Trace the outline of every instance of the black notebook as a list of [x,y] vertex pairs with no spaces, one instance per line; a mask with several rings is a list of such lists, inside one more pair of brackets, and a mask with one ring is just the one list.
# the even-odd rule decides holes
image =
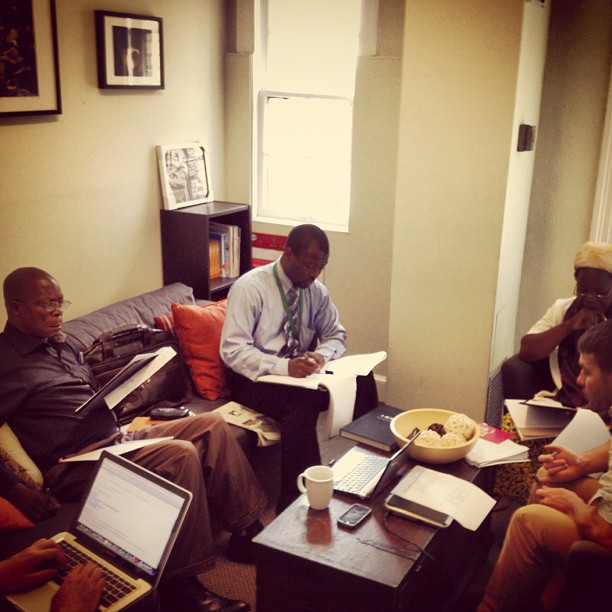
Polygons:
[[391,406],[381,405],[340,429],[340,436],[377,448],[384,451],[390,451],[395,450],[398,446],[393,437],[390,427],[390,423],[393,417],[402,412],[402,410]]

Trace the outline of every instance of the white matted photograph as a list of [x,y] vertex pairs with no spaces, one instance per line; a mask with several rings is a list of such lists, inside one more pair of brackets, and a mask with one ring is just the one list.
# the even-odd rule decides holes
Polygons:
[[206,149],[201,143],[193,142],[180,144],[157,146],[157,154],[164,208],[171,210],[196,204],[210,202],[214,199],[210,173],[210,166]]
[[163,43],[162,19],[157,17],[101,11],[95,11],[98,75],[98,85],[100,89],[123,88],[152,89],[164,89]]

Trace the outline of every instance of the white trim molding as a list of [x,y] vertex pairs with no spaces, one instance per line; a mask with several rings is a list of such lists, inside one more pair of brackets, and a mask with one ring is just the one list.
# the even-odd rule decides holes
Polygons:
[[598,175],[590,234],[590,240],[600,242],[612,243],[612,76],[611,74],[602,142]]

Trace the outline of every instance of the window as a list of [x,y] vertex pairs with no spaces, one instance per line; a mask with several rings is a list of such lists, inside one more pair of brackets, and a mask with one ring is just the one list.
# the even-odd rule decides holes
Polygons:
[[361,13],[361,0],[261,0],[260,40],[256,50],[257,68],[254,73],[257,105],[254,191],[255,216],[260,220],[283,222],[314,222],[330,229],[347,230],[350,207],[353,102]]

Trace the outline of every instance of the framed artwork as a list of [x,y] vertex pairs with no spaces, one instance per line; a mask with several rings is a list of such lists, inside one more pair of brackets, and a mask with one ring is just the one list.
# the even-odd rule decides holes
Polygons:
[[95,20],[98,74],[98,86],[102,89],[123,88],[164,89],[162,18],[102,11],[95,11]]
[[210,168],[207,151],[204,146],[197,142],[157,146],[157,153],[164,208],[171,210],[196,204],[209,202],[214,200],[210,176]]
[[0,116],[13,116],[55,114],[61,114],[61,104],[55,6],[55,0],[22,0],[18,2],[0,2],[0,93]]

